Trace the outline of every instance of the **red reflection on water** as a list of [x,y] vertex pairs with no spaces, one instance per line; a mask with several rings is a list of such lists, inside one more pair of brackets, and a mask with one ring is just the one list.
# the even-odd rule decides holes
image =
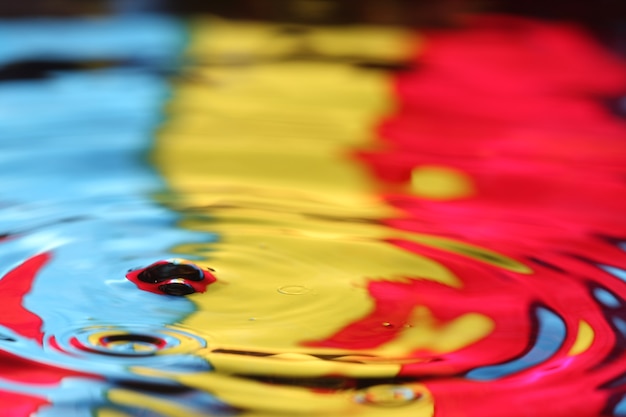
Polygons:
[[[18,335],[36,342],[41,346],[43,339],[42,326],[43,322],[41,318],[27,309],[23,304],[25,296],[29,293],[38,274],[51,258],[51,253],[41,253],[26,260],[3,276],[0,280],[0,325],[7,327]],[[71,376],[89,376],[87,374],[40,363],[0,350],[0,376],[3,380],[15,383],[15,390],[26,389],[30,386],[35,387],[45,386],[50,387],[59,384],[63,378]],[[4,415],[17,416],[27,416],[49,402],[46,398],[8,390],[0,389],[0,407]],[[6,343],[10,345],[12,337],[7,335],[3,337]]]
[[41,345],[43,337],[41,332],[42,322],[41,318],[28,310],[23,305],[23,297],[29,292],[37,274],[49,260],[51,255],[47,253],[41,253],[26,260],[21,264],[10,271],[0,280],[0,292],[1,296],[0,311],[0,324],[11,329],[16,333],[29,339],[35,340]]
[[[605,236],[626,237],[626,125],[601,105],[598,98],[626,93],[626,66],[575,27],[503,16],[483,16],[469,19],[464,30],[428,32],[416,56],[418,70],[398,74],[394,80],[399,109],[380,124],[378,148],[356,153],[378,179],[382,197],[405,215],[384,220],[385,225],[397,230],[445,236],[490,249],[530,266],[534,273],[526,275],[486,266],[468,256],[447,253],[400,239],[389,239],[391,245],[440,261],[464,282],[461,290],[413,277],[411,282],[371,282],[368,288],[376,306],[369,316],[318,344],[331,347],[370,348],[385,344],[402,332],[402,326],[372,336],[371,329],[383,320],[406,324],[415,305],[426,305],[443,324],[467,312],[479,312],[494,320],[495,330],[481,341],[451,353],[437,356],[428,351],[413,351],[415,357],[440,359],[403,365],[402,375],[457,375],[449,378],[430,378],[425,382],[435,398],[435,416],[522,416],[601,415],[612,397],[624,390],[600,388],[621,375],[626,364],[622,338],[610,322],[614,314],[593,298],[590,288],[597,284],[616,294],[624,294],[624,282],[599,267],[598,263],[626,269],[626,253]],[[493,382],[468,380],[462,374],[477,366],[502,363],[525,354],[532,346],[536,332],[531,314],[533,305],[544,305],[563,319],[568,334],[557,352],[544,362]],[[442,166],[463,174],[472,185],[471,193],[438,200],[412,192],[412,175],[420,166]],[[595,335],[590,346],[580,354],[571,355],[581,320],[589,324]]]
[[4,415],[14,417],[30,416],[38,410],[42,406],[48,404],[48,403],[45,399],[17,393],[0,390],[0,404],[4,413]]
[[[425,47],[417,54],[418,70],[397,75],[394,80],[399,110],[380,124],[381,147],[377,150],[358,152],[358,156],[381,181],[382,193],[387,202],[405,212],[406,216],[384,221],[390,228],[455,237],[514,256],[526,256],[530,250],[557,249],[561,252],[573,251],[606,262],[610,259],[624,266],[623,252],[605,242],[591,238],[591,234],[626,236],[624,166],[626,151],[626,125],[602,106],[595,98],[626,92],[626,66],[594,43],[577,28],[566,25],[549,24],[517,18],[492,16],[471,19],[464,30],[426,33]],[[423,165],[448,167],[463,173],[472,182],[473,194],[436,202],[407,191],[414,169]]]

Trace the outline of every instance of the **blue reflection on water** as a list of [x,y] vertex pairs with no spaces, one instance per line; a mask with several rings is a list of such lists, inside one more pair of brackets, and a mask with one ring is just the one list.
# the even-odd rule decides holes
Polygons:
[[76,20],[42,19],[23,22],[6,20],[0,22],[0,43],[3,47],[0,53],[0,64],[17,60],[34,57],[48,57],[74,59],[115,59],[170,62],[180,51],[185,39],[185,32],[180,22],[174,19],[157,16],[123,17]]
[[[78,150],[100,151],[104,149],[114,150],[144,148],[149,141],[151,130],[160,119],[159,110],[161,103],[170,93],[162,77],[134,68],[115,69],[57,73],[51,78],[27,82],[2,83],[0,87],[0,132],[3,148],[15,152],[24,150],[24,139],[30,140],[32,144],[43,145],[59,152]],[[44,151],[31,147],[30,151]],[[2,159],[7,160],[7,155],[3,152]]]
[[621,269],[617,267],[606,265],[601,265],[599,266],[607,272],[625,282],[626,282],[626,270]]
[[[84,60],[97,59],[130,61],[142,64],[108,69],[57,72],[44,79],[0,83],[0,194],[0,233],[12,234],[12,238],[1,243],[0,262],[3,274],[37,253],[51,252],[52,260],[41,270],[23,305],[42,319],[46,338],[53,336],[63,346],[72,335],[86,328],[104,326],[156,329],[179,322],[194,310],[193,304],[183,297],[166,297],[139,291],[123,277],[128,269],[175,255],[170,248],[182,243],[214,241],[215,235],[180,230],[176,225],[179,216],[156,204],[150,195],[165,188],[162,181],[145,160],[155,130],[162,118],[160,108],[170,93],[167,81],[159,72],[165,64],[176,62],[186,37],[183,28],[176,20],[158,17],[139,17],[76,21],[45,20],[0,23],[0,64],[15,60],[46,58]],[[18,341],[0,344],[2,349],[37,360],[80,369],[88,365],[89,371],[116,376],[127,373],[128,361],[114,356],[76,358],[19,337],[9,329],[0,329]],[[173,355],[166,360],[157,357],[165,367],[207,367],[196,358]]]
[[536,313],[539,327],[535,344],[527,353],[520,357],[509,362],[498,365],[490,366],[474,369],[467,374],[467,378],[484,381],[489,381],[508,376],[544,362],[557,352],[564,342],[566,335],[566,326],[562,319],[554,313],[544,308],[538,308]]
[[612,308],[618,308],[621,304],[620,300],[613,294],[607,290],[602,288],[596,288],[593,292],[594,298],[602,304],[607,307]]

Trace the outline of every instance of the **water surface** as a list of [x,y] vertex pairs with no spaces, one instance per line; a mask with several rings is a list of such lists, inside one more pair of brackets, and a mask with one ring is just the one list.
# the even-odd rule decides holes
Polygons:
[[[624,123],[602,106],[597,98],[619,95],[626,85],[624,66],[575,28],[501,17],[475,19],[463,30],[416,34],[390,27],[293,27],[203,19],[185,23],[160,17],[85,21],[3,22],[0,35],[12,40],[0,61],[37,69],[37,76],[0,83],[2,266],[0,318],[0,403],[10,416],[347,416],[573,416],[626,416],[623,394],[625,257],[624,252]],[[178,297],[142,291],[124,277],[128,270],[168,258],[184,258],[212,270],[218,280],[204,292]]]

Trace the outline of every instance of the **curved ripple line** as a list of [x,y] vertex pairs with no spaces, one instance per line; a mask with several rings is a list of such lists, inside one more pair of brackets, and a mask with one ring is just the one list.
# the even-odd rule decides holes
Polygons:
[[520,358],[502,364],[474,369],[467,374],[467,378],[476,380],[489,381],[512,375],[513,374],[531,368],[536,365],[540,364],[556,353],[562,345],[566,337],[567,331],[564,321],[557,315],[549,310],[539,307],[535,313],[539,322],[539,328],[536,342],[530,351]]
[[612,266],[606,265],[599,265],[603,270],[622,281],[626,282],[626,270]]
[[594,298],[600,303],[606,307],[613,308],[618,308],[621,304],[618,298],[614,294],[607,290],[602,288],[596,288],[593,292]]

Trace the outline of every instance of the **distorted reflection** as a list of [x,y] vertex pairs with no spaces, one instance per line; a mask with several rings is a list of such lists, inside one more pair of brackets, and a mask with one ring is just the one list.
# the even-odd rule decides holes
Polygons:
[[462,29],[415,33],[395,28],[367,26],[298,27],[205,18],[187,24],[166,18],[128,17],[95,21],[8,22],[2,30],[22,40],[0,53],[0,62],[13,67],[0,85],[2,168],[0,259],[4,268],[0,285],[0,405],[14,416],[282,416],[501,416],[625,415],[626,270],[624,172],[626,125],[595,99],[626,89],[626,67],[575,27],[502,16],[469,18]]

